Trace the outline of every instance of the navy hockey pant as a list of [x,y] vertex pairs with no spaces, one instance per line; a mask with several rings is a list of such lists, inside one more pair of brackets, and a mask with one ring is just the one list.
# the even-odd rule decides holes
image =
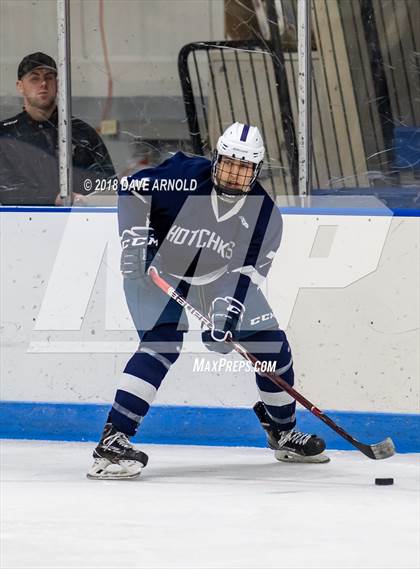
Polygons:
[[[143,333],[139,349],[128,362],[123,373],[109,417],[116,428],[130,436],[134,435],[141,421],[147,413],[166,374],[173,363],[178,359],[185,331],[177,330],[177,324],[163,324]],[[275,369],[291,386],[294,382],[293,361],[289,345],[285,333],[278,329],[257,331],[240,342],[261,361],[271,362]],[[289,395],[263,376],[256,373],[256,380],[261,399],[264,403],[271,418],[281,432],[295,427],[295,401]]]
[[[293,359],[288,341],[284,331],[277,329],[262,330],[243,340],[240,340],[241,344],[261,362],[270,362],[274,365],[270,370],[284,379],[290,386],[294,386],[294,380]],[[268,414],[279,431],[286,431],[295,427],[296,423],[295,411],[296,405],[296,401],[286,392],[275,385],[271,380],[264,376],[256,373],[256,381],[261,400],[265,405]]]
[[108,419],[119,430],[130,436],[134,435],[141,421],[147,413],[163,380],[172,364],[178,359],[182,346],[184,332],[177,330],[177,324],[164,324],[142,334],[142,340],[138,350],[129,360],[122,375]]

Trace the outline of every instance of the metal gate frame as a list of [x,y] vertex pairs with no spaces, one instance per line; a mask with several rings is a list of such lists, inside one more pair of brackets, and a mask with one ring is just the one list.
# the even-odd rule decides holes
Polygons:
[[[205,145],[198,118],[196,100],[193,90],[189,65],[191,57],[196,70],[197,66],[196,52],[204,50],[210,62],[210,51],[219,50],[222,60],[224,59],[224,51],[229,49],[238,52],[242,50],[249,52],[262,52],[271,55],[276,82],[276,90],[281,117],[273,117],[280,124],[284,134],[289,169],[294,194],[298,195],[298,153],[294,121],[292,112],[288,82],[284,80],[286,72],[283,52],[280,43],[276,48],[276,53],[271,42],[262,42],[255,40],[234,40],[236,41],[194,42],[186,45],[180,50],[178,58],[178,70],[182,89],[184,104],[194,154],[205,155]],[[208,122],[207,109],[199,74],[197,73],[200,106],[206,128],[208,132]],[[215,96],[217,116],[221,127],[220,110],[217,105],[217,96],[214,79],[210,64],[211,87]],[[225,71],[226,88],[229,89],[229,80]],[[231,103],[231,113],[234,120],[234,109]],[[257,90],[256,95],[258,105],[261,114]],[[277,54],[281,51],[281,57]]]

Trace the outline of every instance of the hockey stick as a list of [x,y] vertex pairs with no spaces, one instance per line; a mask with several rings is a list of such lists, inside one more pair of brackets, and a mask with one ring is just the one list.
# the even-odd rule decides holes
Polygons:
[[[269,379],[277,386],[285,391],[289,394],[304,407],[321,420],[351,444],[362,452],[367,457],[373,459],[385,459],[395,455],[395,449],[394,444],[391,438],[387,438],[381,442],[371,445],[362,443],[353,437],[320,410],[278,375],[270,372],[261,372],[259,368],[258,373],[265,376]],[[205,326],[209,329],[213,329],[210,321],[195,308],[191,304],[160,276],[154,267],[150,267],[148,274],[155,285],[180,305],[191,313]],[[232,344],[236,352],[237,352],[254,366],[260,364],[259,360],[238,343],[233,340],[227,340]]]

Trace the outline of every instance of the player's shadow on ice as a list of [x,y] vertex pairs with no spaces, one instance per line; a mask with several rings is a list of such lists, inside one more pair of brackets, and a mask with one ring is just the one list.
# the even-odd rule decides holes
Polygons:
[[248,484],[254,482],[282,481],[295,482],[312,478],[318,481],[322,473],[318,473],[325,465],[316,464],[304,465],[306,472],[302,470],[302,465],[296,464],[286,464],[278,462],[273,463],[251,464],[240,463],[236,464],[222,464],[212,465],[204,464],[200,466],[187,464],[174,466],[155,466],[151,464],[143,472],[141,478],[143,482],[158,483],[169,482],[173,483],[202,485],[204,481],[207,484],[226,482],[238,483],[243,482]]

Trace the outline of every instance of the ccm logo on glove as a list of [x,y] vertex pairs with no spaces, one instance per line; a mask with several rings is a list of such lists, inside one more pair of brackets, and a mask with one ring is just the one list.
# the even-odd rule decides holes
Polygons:
[[126,249],[127,247],[148,246],[153,246],[158,247],[158,241],[155,237],[151,228],[147,227],[133,227],[129,230],[125,230],[122,234],[121,239],[121,243],[122,249]]

